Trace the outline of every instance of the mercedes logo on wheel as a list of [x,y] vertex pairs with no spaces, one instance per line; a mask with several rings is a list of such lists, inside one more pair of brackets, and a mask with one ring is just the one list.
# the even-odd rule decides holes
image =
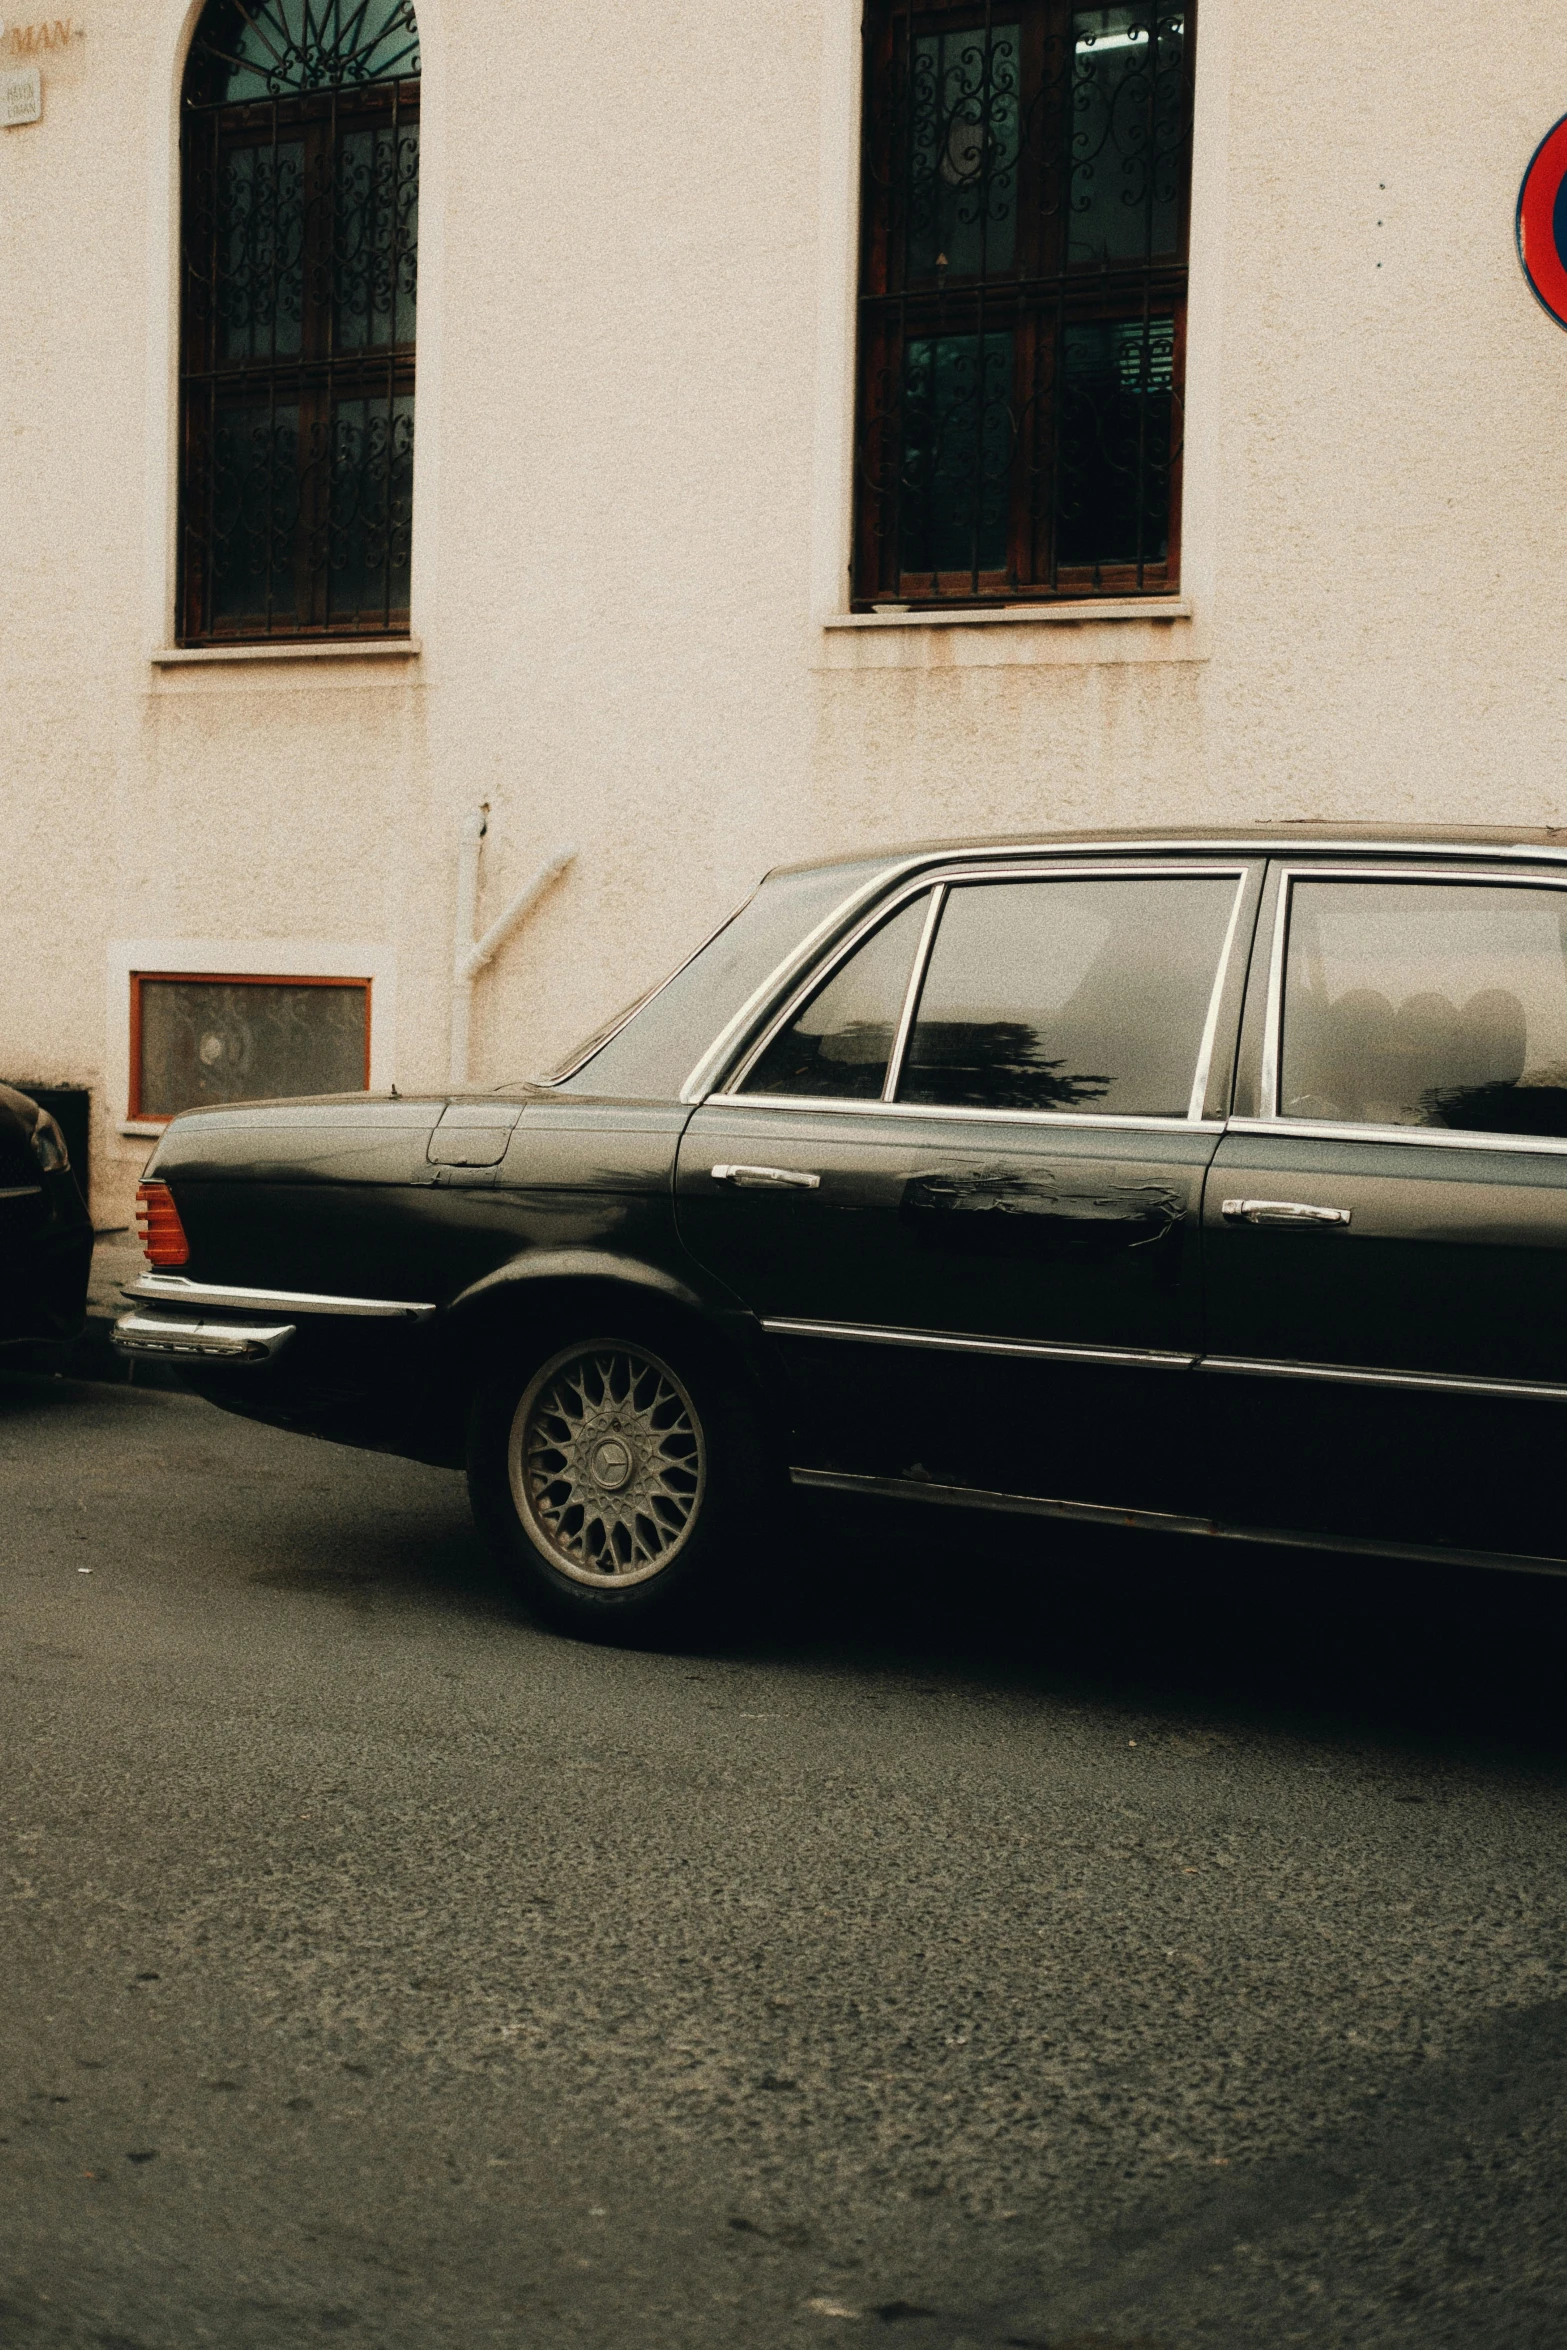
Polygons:
[[617,1435],[606,1435],[599,1440],[592,1450],[589,1463],[592,1476],[602,1490],[616,1492],[628,1482],[634,1466],[634,1458],[628,1444]]

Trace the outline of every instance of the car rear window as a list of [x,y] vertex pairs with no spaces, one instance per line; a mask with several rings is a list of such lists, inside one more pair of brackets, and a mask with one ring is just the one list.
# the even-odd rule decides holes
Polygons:
[[746,904],[666,981],[610,1026],[603,1044],[580,1047],[559,1065],[570,1073],[556,1081],[563,1090],[636,1100],[674,1100],[706,1050],[774,970],[829,916],[883,869],[879,861],[771,874]]

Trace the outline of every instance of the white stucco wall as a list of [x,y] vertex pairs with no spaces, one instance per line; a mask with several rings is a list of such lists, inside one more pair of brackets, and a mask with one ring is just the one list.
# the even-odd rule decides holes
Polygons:
[[1041,825],[1309,816],[1566,823],[1567,339],[1528,296],[1511,247],[1519,175],[1567,96],[1554,13],[1487,0],[1388,0],[1371,21],[1316,0],[1200,0],[1182,619],[833,629],[846,563],[857,50],[856,0],[802,0],[766,13],[732,0],[426,0],[414,658],[155,666],[172,628],[174,96],[192,13],[180,0],[90,0],[82,40],[44,66],[44,119],[0,135],[0,513],[0,845],[7,933],[0,975],[0,1074],[94,1085],[100,1216],[123,1215],[147,1142],[118,1134],[124,1052],[111,965],[123,941],[343,942],[395,974],[396,1032],[378,1039],[400,1086],[443,1079],[458,815],[488,800],[482,919],[564,838],[579,860],[478,985],[472,1066],[480,1080],[528,1071],[667,964],[769,864],[881,839]]

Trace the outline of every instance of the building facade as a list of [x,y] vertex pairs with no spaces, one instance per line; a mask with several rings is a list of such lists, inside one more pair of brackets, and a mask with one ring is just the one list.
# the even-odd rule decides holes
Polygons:
[[895,5],[892,0],[666,6],[403,0],[89,0],[82,16],[12,25],[0,45],[3,451],[0,1075],[92,1088],[94,1209],[121,1222],[159,1120],[182,1101],[350,1083],[444,1085],[453,1062],[454,957],[543,868],[558,868],[473,981],[468,1067],[479,1084],[536,1071],[713,927],[768,866],[881,841],[993,830],[1312,817],[1565,825],[1567,339],[1519,270],[1513,217],[1524,167],[1567,103],[1559,30],[1548,10],[1390,0],[1369,19],[1313,0]]

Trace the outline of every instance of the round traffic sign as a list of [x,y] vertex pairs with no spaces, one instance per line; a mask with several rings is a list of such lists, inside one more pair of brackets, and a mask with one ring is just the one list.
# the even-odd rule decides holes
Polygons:
[[1531,160],[1519,191],[1516,227],[1519,258],[1532,293],[1557,323],[1567,328],[1567,117],[1562,117],[1544,137]]

